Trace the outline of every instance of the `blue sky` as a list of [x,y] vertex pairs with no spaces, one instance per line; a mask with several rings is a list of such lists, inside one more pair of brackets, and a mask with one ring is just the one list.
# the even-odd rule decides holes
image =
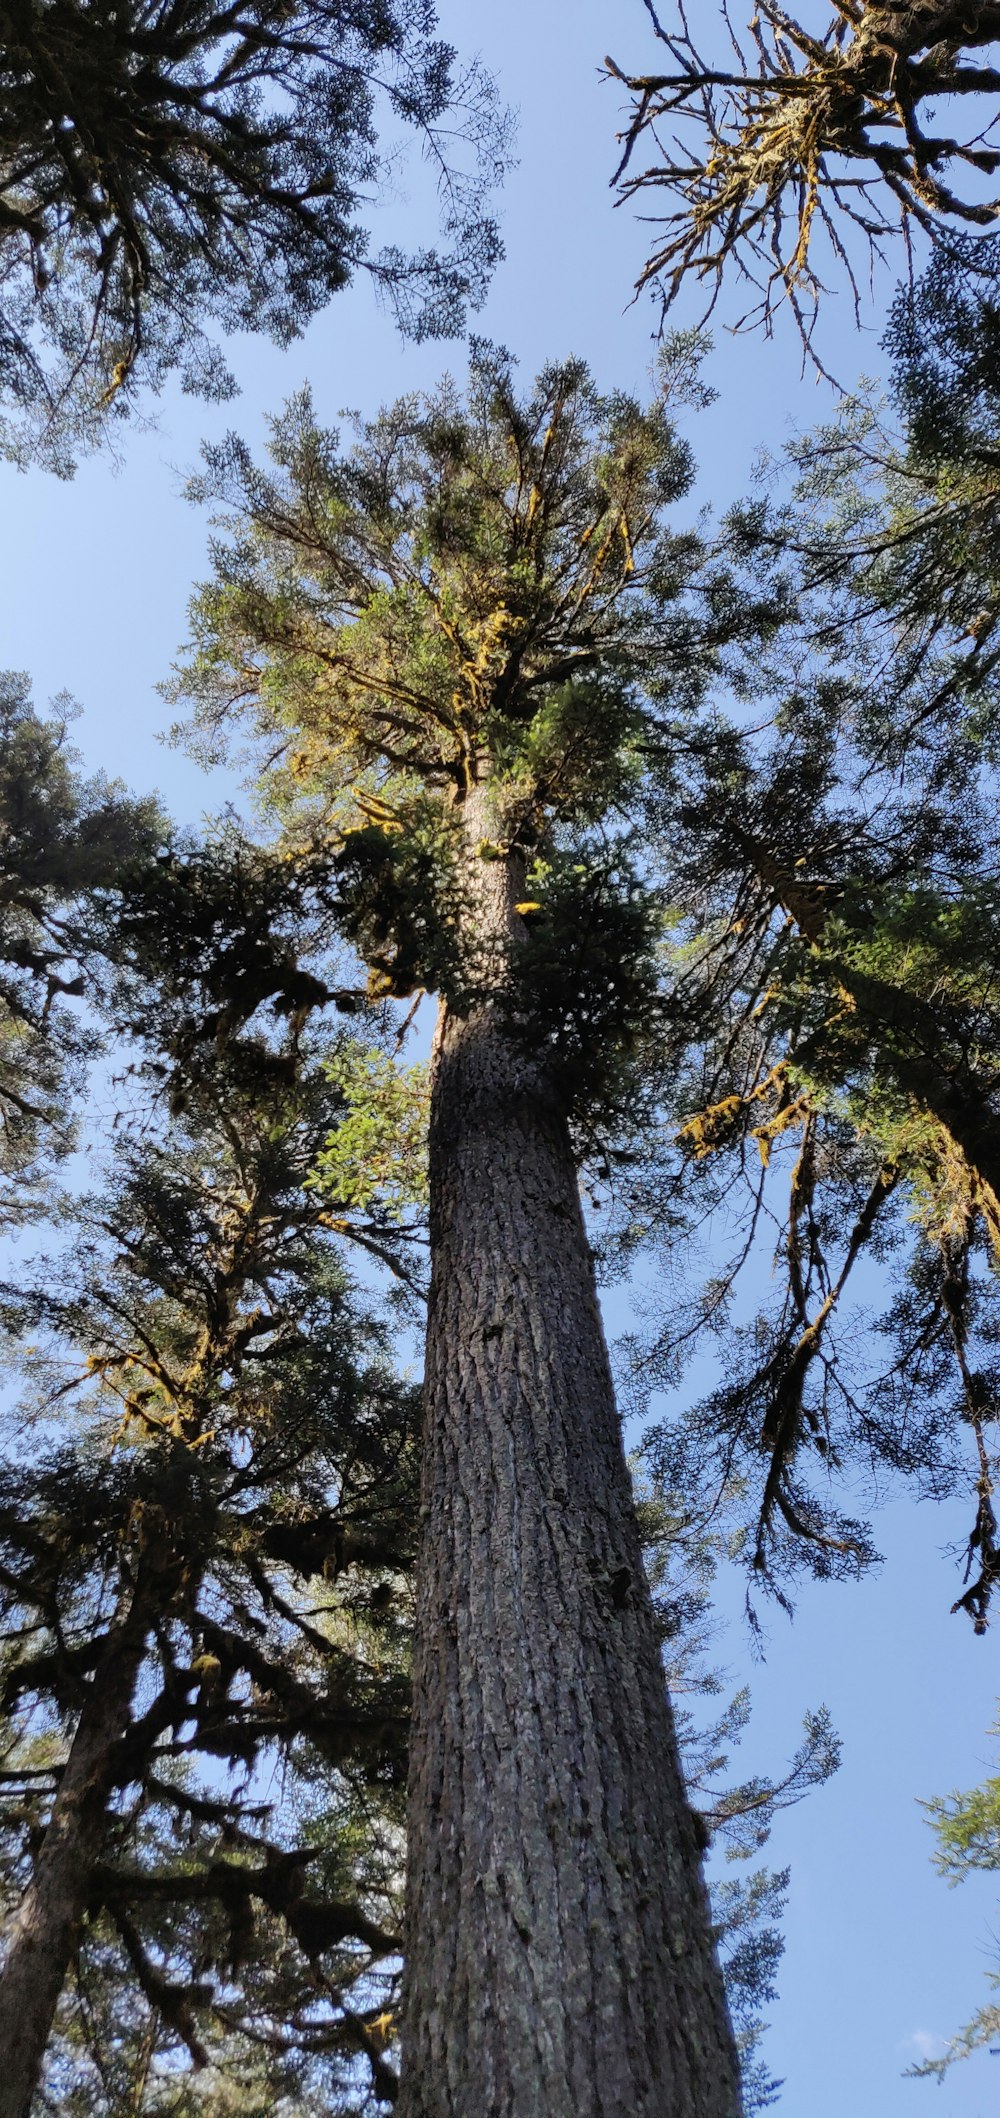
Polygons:
[[[766,2056],[787,2084],[780,2109],[795,2118],[991,2118],[1000,2108],[1000,2058],[978,2057],[939,2089],[902,2080],[902,2068],[962,2022],[984,1998],[997,1891],[982,1877],[951,1893],[934,1874],[918,1798],[976,1782],[994,1762],[988,1731],[999,1689],[994,1634],[978,1641],[967,1622],[948,1616],[967,1511],[895,1501],[875,1527],[888,1564],[876,1581],[804,1591],[793,1626],[776,1613],[764,1663],[752,1660],[734,1586],[730,1626],[720,1651],[737,1682],[749,1674],[756,1709],[738,1771],[777,1770],[795,1746],[804,1709],[826,1700],[846,1745],[837,1779],[780,1821],[768,1858],[793,1865],[788,1945]],[[288,353],[242,341],[234,354],[244,394],[235,405],[213,409],[169,393],[153,408],[153,426],[125,438],[121,466],[91,460],[69,485],[0,466],[4,598],[1,661],[32,672],[38,702],[68,688],[84,708],[76,733],[89,765],[121,776],[137,789],[158,785],[175,813],[194,821],[221,798],[194,766],[156,741],[168,715],[156,689],[184,637],[186,597],[205,569],[206,523],[180,496],[200,440],[234,426],[258,441],[264,416],[308,376],[324,417],[354,405],[363,410],[463,366],[462,346],[405,347],[362,285],[339,298]],[[645,302],[630,307],[631,283],[643,253],[641,231],[609,198],[619,91],[598,77],[603,52],[640,68],[656,62],[641,0],[508,1],[501,10],[442,0],[442,24],[463,51],[480,50],[520,111],[520,161],[500,201],[508,255],[477,328],[512,348],[528,374],[547,357],[582,352],[602,382],[642,390],[654,353],[654,316]],[[722,505],[747,486],[755,454],[829,413],[831,395],[802,369],[793,333],[735,339],[721,327],[710,372],[720,400],[690,428],[700,464],[699,499]],[[876,332],[857,340],[845,296],[827,309],[827,344],[844,379],[879,366]],[[414,220],[425,187],[402,172],[389,218]]]

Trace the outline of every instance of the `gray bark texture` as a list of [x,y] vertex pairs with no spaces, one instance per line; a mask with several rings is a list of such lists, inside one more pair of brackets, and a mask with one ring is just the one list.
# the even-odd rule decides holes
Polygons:
[[[441,1008],[434,1063],[431,1133],[432,1286],[428,1330],[407,1907],[407,1970],[399,2118],[739,2118],[738,2064],[655,1631],[567,1124],[538,1066],[488,999],[464,1016]],[[500,951],[517,932],[518,862],[479,862],[477,917]],[[470,844],[484,821],[471,812]]]
[[0,2118],[29,2118],[54,2017],[82,1927],[93,1870],[102,1848],[122,1736],[126,1733],[148,1621],[134,1594],[115,1619],[86,1691],[73,1740],[29,1884],[9,1926],[0,1989]]

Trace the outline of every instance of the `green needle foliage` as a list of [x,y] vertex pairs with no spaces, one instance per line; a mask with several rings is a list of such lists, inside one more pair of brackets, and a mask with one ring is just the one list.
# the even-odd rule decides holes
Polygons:
[[[486,201],[507,154],[506,125],[488,78],[474,66],[461,71],[427,0],[322,0],[290,8],[263,0],[241,7],[209,4],[119,5],[13,0],[0,11],[0,391],[11,416],[0,429],[0,447],[19,460],[34,453],[65,472],[73,445],[98,441],[144,386],[155,388],[176,368],[186,389],[223,396],[235,387],[207,326],[264,332],[284,344],[355,274],[367,271],[406,331],[418,337],[461,330],[467,302],[480,302],[501,247]],[[371,250],[359,211],[384,185],[395,129],[413,131],[437,175],[445,248]]]
[[427,1137],[429,1086],[426,1066],[399,1068],[387,1054],[350,1044],[328,1064],[329,1078],[345,1099],[345,1109],[318,1158],[313,1179],[317,1188],[334,1206],[365,1209],[377,1205],[397,1218],[406,1210],[427,1205]]
[[26,678],[0,675],[0,1217],[7,1226],[35,1215],[45,1203],[55,1164],[75,1142],[73,1098],[97,1039],[76,1004],[107,984],[107,939],[133,881],[150,860],[164,827],[154,802],[129,799],[121,788],[102,779],[83,781],[67,735],[68,701],[49,719],[40,718],[32,707]]
[[[936,1867],[952,1887],[978,1872],[994,1873],[1000,1865],[1000,1779],[990,1776],[977,1788],[934,1799],[925,1804],[937,1840]],[[985,2003],[948,2044],[944,2054],[911,2070],[916,2077],[934,2078],[941,2082],[952,2065],[989,2045],[1000,2033],[1000,2007],[995,2000]],[[995,1992],[1000,1985],[1000,1971],[990,1971],[989,1984]]]
[[845,400],[836,419],[796,446],[791,457],[798,474],[795,520],[761,519],[765,535],[794,537],[807,582],[834,598],[834,585],[869,638],[870,700],[859,704],[863,741],[888,761],[935,761],[942,793],[949,773],[956,788],[995,758],[998,720],[997,687],[996,475],[1000,409],[996,383],[996,293],[1000,254],[994,242],[954,242],[915,284],[898,290],[884,342],[893,364],[890,405],[865,397]]

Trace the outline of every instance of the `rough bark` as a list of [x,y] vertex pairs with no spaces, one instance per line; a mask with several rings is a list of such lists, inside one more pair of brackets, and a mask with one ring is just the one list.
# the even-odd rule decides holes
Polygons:
[[[412,1763],[401,2118],[738,2118],[737,2061],[654,1628],[567,1124],[544,1079],[488,1000],[465,1016],[442,1009],[435,1052],[431,1134],[432,1287],[429,1319]],[[499,952],[516,927],[517,864],[481,863],[477,917]],[[470,811],[470,841],[483,821]]]
[[147,1624],[144,1600],[133,1593],[119,1610],[86,1691],[73,1740],[32,1877],[10,1925],[0,1989],[0,2118],[28,2118],[58,2003],[81,1930],[92,1874],[103,1844],[122,1735],[128,1725]]

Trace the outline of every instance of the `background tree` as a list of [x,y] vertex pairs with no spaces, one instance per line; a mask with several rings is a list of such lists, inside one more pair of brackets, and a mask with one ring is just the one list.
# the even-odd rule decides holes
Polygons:
[[[972,802],[962,818],[966,860],[949,824],[936,836],[883,798],[850,816],[844,780],[824,800],[801,757],[780,746],[750,770],[747,744],[744,767],[689,817],[698,890],[724,878],[725,912],[715,932],[708,931],[687,976],[712,980],[718,1019],[686,1086],[693,1105],[676,1143],[706,1169],[709,1202],[729,1186],[730,1217],[742,1192],[732,1255],[745,1263],[762,1218],[778,1215],[778,1301],[772,1319],[728,1327],[732,1277],[716,1263],[711,1294],[663,1332],[652,1371],[664,1378],[672,1357],[706,1325],[726,1335],[725,1380],[710,1402],[693,1407],[687,1429],[691,1447],[716,1458],[711,1487],[741,1464],[769,1463],[762,1487],[754,1474],[744,1488],[748,1510],[760,1514],[747,1552],[758,1572],[770,1578],[774,1556],[811,1558],[820,1572],[865,1564],[871,1546],[857,1521],[824,1522],[824,1510],[799,1481],[808,1461],[824,1483],[857,1452],[946,1485],[954,1475],[950,1424],[925,1367],[893,1401],[908,1361],[892,1366],[875,1398],[852,1390],[837,1358],[838,1308],[851,1305],[851,1276],[866,1256],[913,1255],[906,1225],[915,1213],[923,1230],[920,1271],[927,1296],[930,1254],[938,1256],[937,1295],[946,1304],[933,1331],[915,1333],[908,1353],[916,1361],[953,1328],[956,1384],[964,1365],[961,1315],[971,1245],[986,1260],[997,1239],[992,1175],[997,1133],[992,997],[997,951],[988,860],[977,860]],[[984,1382],[965,1376],[960,1395],[964,1419],[993,1418]]]
[[[90,443],[131,406],[141,385],[155,387],[176,367],[186,388],[224,395],[234,386],[206,326],[264,331],[284,343],[358,271],[368,271],[406,329],[418,336],[461,329],[466,303],[481,300],[500,245],[485,199],[506,156],[505,125],[488,78],[474,67],[461,71],[425,0],[325,0],[288,9],[265,0],[247,6],[56,4],[14,0],[0,14],[0,391],[11,410],[0,444],[18,459],[37,449],[48,464],[65,471],[73,442]],[[370,252],[358,209],[382,181],[392,126],[413,127],[438,177],[447,250]]]
[[[144,1117],[131,1136],[119,1133],[111,1191],[83,1204],[72,1257],[41,1286],[7,1294],[8,1323],[43,1336],[31,1360],[45,1451],[19,1463],[17,1415],[10,1418],[3,1518],[5,1890],[17,1894],[0,1982],[4,2112],[27,2114],[70,1965],[75,1968],[46,2064],[49,2095],[92,2108],[141,2060],[152,2108],[175,2072],[177,2050],[264,2089],[348,2085],[360,2053],[383,2088],[393,1979],[377,1968],[398,1952],[393,1923],[408,1704],[403,1643],[412,1524],[412,1392],[394,1382],[379,1328],[352,1292],[324,1206],[306,1180],[342,1102],[323,1068],[246,1036],[189,1079],[185,1110],[165,1137]],[[64,1439],[70,1409],[79,1439]]]
[[69,702],[46,721],[34,713],[26,678],[8,673],[0,678],[0,1217],[8,1227],[31,1218],[44,1208],[56,1164],[74,1144],[76,1119],[75,1098],[97,1042],[93,1017],[88,1024],[76,1002],[98,994],[107,977],[107,940],[130,887],[149,863],[165,825],[154,802],[133,799],[101,777],[84,782],[68,737]]

